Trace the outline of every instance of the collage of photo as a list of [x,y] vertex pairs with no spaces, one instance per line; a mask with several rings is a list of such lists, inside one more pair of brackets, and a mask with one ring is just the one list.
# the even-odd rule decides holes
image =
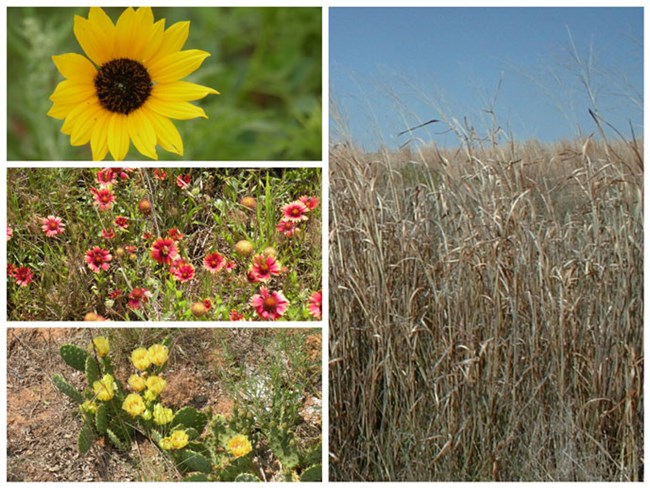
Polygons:
[[152,6],[27,5],[12,1],[0,9],[6,30],[5,139],[0,149],[1,218],[7,234],[0,251],[7,273],[2,288],[4,411],[3,479],[7,482],[219,482],[313,483],[428,482],[642,482],[644,478],[644,4],[635,0],[624,6],[450,5],[425,0],[402,6],[385,0],[282,2],[259,0],[241,6],[202,1],[183,7],[164,1]]

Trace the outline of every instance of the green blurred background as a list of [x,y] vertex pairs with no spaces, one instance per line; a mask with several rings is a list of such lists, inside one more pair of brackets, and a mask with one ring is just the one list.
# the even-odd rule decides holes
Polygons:
[[[174,122],[183,137],[185,153],[182,158],[158,148],[160,160],[273,160],[292,161],[322,160],[322,13],[320,8],[245,8],[241,7],[171,8],[153,8],[155,21],[165,17],[167,27],[178,21],[191,20],[189,37],[183,49],[201,49],[211,53],[200,68],[185,80],[213,87],[221,93],[193,103],[204,108],[209,118]],[[50,56],[70,52],[83,53],[73,33],[73,18],[75,14],[87,17],[88,8],[8,8],[7,79],[8,140],[7,155],[9,160],[92,160],[90,146],[70,147],[69,137],[59,132],[63,122],[46,116],[51,104],[49,97],[61,78]],[[115,23],[123,8],[105,8]],[[127,159],[148,159],[138,153],[132,145]]]

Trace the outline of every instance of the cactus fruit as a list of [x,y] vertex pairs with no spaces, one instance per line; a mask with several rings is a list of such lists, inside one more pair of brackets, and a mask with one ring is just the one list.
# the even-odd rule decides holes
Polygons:
[[79,452],[83,454],[88,452],[92,446],[95,437],[94,430],[89,422],[84,422],[84,423],[80,430],[77,443]]
[[261,482],[260,478],[250,473],[242,473],[238,475],[237,475],[235,479],[233,480],[236,482]]
[[207,423],[208,418],[207,415],[199,411],[192,407],[185,407],[177,411],[172,422],[172,427],[181,425],[187,428],[194,428],[200,435],[203,431]]
[[101,374],[96,360],[92,356],[88,355],[85,361],[85,371],[87,380],[89,385],[92,386],[94,382],[101,379]]
[[66,363],[70,366],[80,371],[85,372],[86,359],[89,355],[89,353],[83,349],[75,345],[71,344],[67,344],[60,347],[60,352],[61,356]]
[[322,481],[322,465],[320,464],[310,466],[303,471],[300,477],[300,482],[318,481],[316,482]]
[[70,384],[59,374],[55,374],[51,377],[54,384],[61,392],[65,394],[78,404],[82,404],[84,400],[82,394]]
[[175,451],[176,463],[179,469],[184,472],[199,472],[209,474],[211,471],[212,466],[210,461],[203,455],[187,449]]

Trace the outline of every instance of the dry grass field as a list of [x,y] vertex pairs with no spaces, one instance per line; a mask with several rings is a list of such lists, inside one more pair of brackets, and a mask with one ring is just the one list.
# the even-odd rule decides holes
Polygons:
[[363,153],[347,143],[330,150],[331,183],[330,476],[332,480],[601,480],[622,481],[639,480],[643,471],[643,141],[606,142],[592,138],[545,145],[534,142],[504,145],[470,143],[455,152],[428,147],[417,151]]

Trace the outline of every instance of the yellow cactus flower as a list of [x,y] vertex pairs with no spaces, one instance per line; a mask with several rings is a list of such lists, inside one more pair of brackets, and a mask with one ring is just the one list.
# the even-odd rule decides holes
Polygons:
[[108,354],[110,350],[109,341],[106,337],[100,336],[93,339],[93,345],[96,352],[99,357],[104,357]]
[[145,411],[141,416],[143,419],[148,421],[151,420],[152,416],[152,412],[149,410],[145,410]]
[[153,375],[146,378],[146,386],[148,390],[153,392],[153,394],[158,395],[165,389],[166,385],[166,380],[159,376]]
[[111,400],[114,396],[117,386],[112,375],[107,374],[102,377],[102,379],[93,383],[93,389],[96,396],[99,400],[103,401],[107,401]]
[[173,413],[172,409],[164,407],[162,404],[159,403],[154,406],[153,411],[153,418],[155,423],[159,425],[167,424],[171,422],[173,418]]
[[173,448],[172,441],[170,437],[165,437],[160,440],[159,444],[162,449],[167,450],[172,450]]
[[144,377],[140,376],[141,375],[134,374],[129,377],[128,382],[129,386],[136,392],[140,392],[144,390],[146,386],[146,382]]
[[251,443],[248,438],[244,435],[238,434],[233,437],[228,441],[227,445],[228,449],[235,458],[238,458],[244,456],[252,451],[252,447]]
[[146,390],[143,395],[145,400],[148,402],[153,402],[157,399],[158,395],[154,392],[150,390]]
[[136,393],[130,393],[124,400],[122,405],[122,409],[128,413],[133,417],[135,417],[142,414],[146,409],[145,403],[140,395]]
[[94,414],[96,412],[97,406],[95,402],[89,400],[85,400],[81,406],[80,404],[80,410],[83,412],[90,413]]
[[176,430],[170,435],[171,442],[173,449],[181,449],[188,444],[189,440],[187,433],[183,430]]
[[166,345],[159,344],[155,344],[150,346],[148,350],[148,357],[150,362],[155,365],[160,367],[166,363],[168,359],[169,351]]
[[141,347],[134,350],[131,355],[131,360],[134,366],[138,369],[144,371],[149,367],[151,363],[147,349],[143,347]]

